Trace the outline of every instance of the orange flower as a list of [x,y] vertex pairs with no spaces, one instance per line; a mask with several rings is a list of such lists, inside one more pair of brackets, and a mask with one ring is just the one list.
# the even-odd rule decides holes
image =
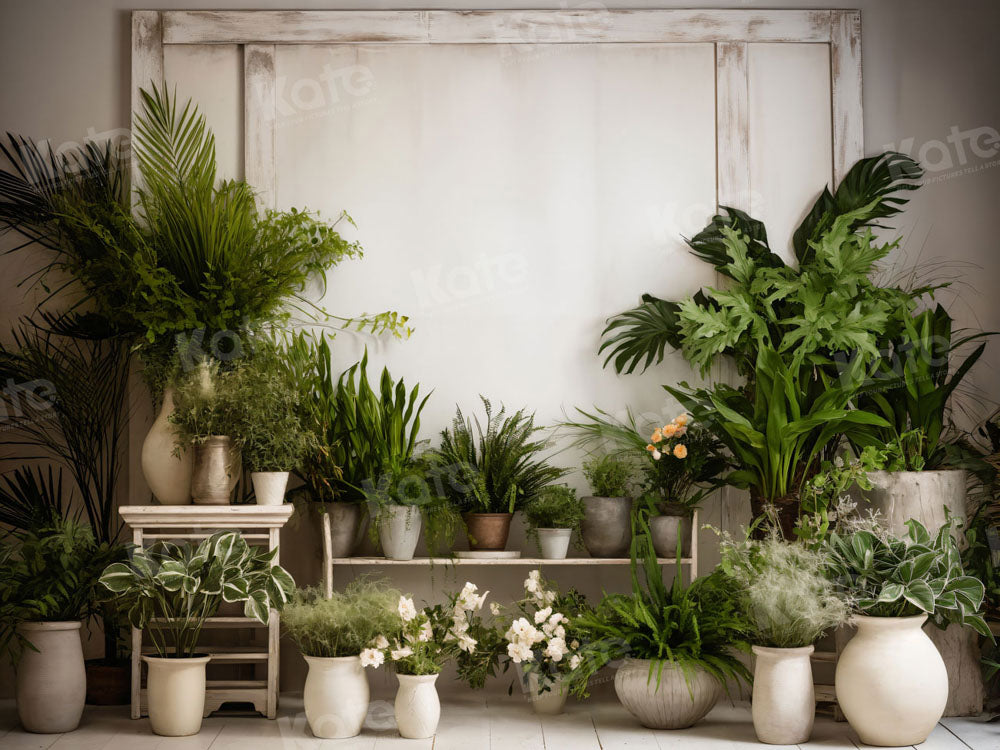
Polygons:
[[688,452],[686,446],[683,444],[679,444],[674,447],[673,452],[674,456],[679,459],[683,459],[687,456]]
[[651,437],[651,443],[657,443],[663,441],[663,436],[661,433],[660,429],[655,429]]
[[677,426],[673,424],[667,424],[662,429],[662,433],[664,438],[668,439],[673,437],[677,431]]
[[646,449],[647,451],[652,453],[654,451],[658,449],[655,446],[651,444],[647,444]]
[[684,426],[688,424],[689,420],[689,416],[686,414],[681,414],[674,418],[673,423],[679,426]]

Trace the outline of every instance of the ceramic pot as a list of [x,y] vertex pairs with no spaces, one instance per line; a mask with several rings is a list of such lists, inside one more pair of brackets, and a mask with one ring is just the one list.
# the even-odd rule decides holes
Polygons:
[[16,707],[21,724],[26,731],[37,733],[61,733],[74,731],[79,724],[86,698],[86,675],[80,633],[82,623],[78,621],[57,622],[26,622],[18,625],[18,630],[38,651],[26,647],[16,667]]
[[169,421],[169,417],[174,411],[174,391],[170,386],[164,390],[162,404],[159,412],[144,440],[141,453],[141,468],[147,484],[161,505],[182,505],[191,503],[191,487],[193,467],[192,453],[186,449],[180,452],[179,456],[174,455],[176,439],[173,427]]
[[367,714],[370,695],[368,682],[359,656],[341,657],[313,657],[304,655],[308,668],[303,697],[306,717],[313,734],[316,738],[331,739],[352,737],[359,734]]
[[716,679],[702,669],[697,669],[689,675],[690,683],[686,682],[684,674],[679,667],[664,662],[658,684],[656,673],[657,668],[651,660],[626,658],[615,676],[615,691],[622,705],[645,726],[654,729],[679,729],[689,727],[701,719],[714,707],[722,692],[722,687]]
[[380,541],[386,558],[394,560],[412,560],[420,534],[422,523],[420,508],[416,506],[390,504],[380,509],[378,517],[378,528]]
[[568,690],[560,676],[550,682],[549,689],[543,692],[539,692],[539,681],[537,673],[531,671],[527,676],[527,688],[534,712],[539,715],[557,715],[563,713],[568,694]]
[[131,669],[129,662],[120,662],[108,663],[101,659],[95,659],[86,661],[86,703],[90,705],[128,705],[130,701]]
[[572,535],[572,529],[547,528],[540,528],[536,530],[538,536],[542,559],[566,559]]
[[467,513],[462,515],[467,529],[470,550],[498,551],[506,548],[511,522],[513,517],[513,513]]
[[628,557],[631,543],[631,517],[632,499],[626,498],[584,497],[585,515],[581,531],[584,545],[592,557],[605,558]]
[[251,476],[257,505],[275,506],[283,504],[285,493],[289,479],[289,472],[252,472]]
[[815,716],[815,693],[810,655],[815,651],[812,645],[800,648],[777,648],[754,646],[752,650],[756,657],[752,697],[752,715],[755,732],[759,741],[766,744],[793,745],[807,742],[811,734]]
[[918,745],[926,739],[943,714],[948,697],[948,679],[945,665],[937,649],[922,628],[926,615],[909,617],[854,617],[858,632],[847,644],[839,657],[836,669],[835,684],[838,703],[849,723],[864,744],[879,746],[901,746]]
[[309,501],[296,513],[308,513],[306,521],[314,536],[314,547],[322,560],[323,552],[323,514],[329,514],[330,520],[332,558],[342,558],[356,554],[363,538],[367,536],[367,528],[362,528],[361,522],[364,511],[364,506],[352,503],[332,502],[319,502]]
[[191,487],[192,499],[195,504],[210,505],[226,505],[230,503],[232,489],[235,485],[236,478],[233,465],[233,455],[230,438],[226,436],[211,436],[203,443],[194,447],[194,464]]
[[195,735],[200,731],[205,708],[206,666],[210,660],[210,656],[196,656],[184,658],[171,658],[142,656],[148,667],[147,682],[148,712],[152,730],[157,735],[174,737]]
[[439,698],[435,685],[438,675],[410,675],[396,674],[400,685],[395,699],[394,710],[397,726],[401,736],[408,739],[422,739],[432,737],[436,732],[440,717],[441,710]]

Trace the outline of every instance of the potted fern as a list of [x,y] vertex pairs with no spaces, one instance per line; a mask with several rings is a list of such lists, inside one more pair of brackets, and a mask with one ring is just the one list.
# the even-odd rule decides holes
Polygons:
[[628,554],[631,537],[631,522],[632,500],[630,492],[634,476],[634,467],[622,456],[610,453],[597,456],[585,462],[583,466],[583,473],[590,486],[592,494],[583,498],[585,516],[582,526],[582,538],[584,546],[592,557],[623,557]]
[[566,558],[573,535],[577,533],[585,517],[584,503],[577,498],[575,490],[565,485],[550,485],[543,488],[534,499],[525,505],[524,513],[529,537],[533,537],[537,542],[543,559],[562,559]]
[[219,532],[204,540],[196,547],[190,544],[177,545],[161,540],[148,549],[137,550],[130,562],[108,565],[100,579],[101,584],[113,593],[135,627],[147,630],[157,654],[142,657],[148,668],[147,685],[150,723],[155,734],[166,736],[184,736],[196,734],[200,730],[205,703],[206,665],[211,657],[198,653],[198,637],[207,618],[215,615],[222,603],[242,603],[245,616],[262,623],[268,622],[272,608],[280,609],[294,591],[294,580],[281,566],[272,563],[276,552],[251,547],[238,532]]
[[400,619],[397,609],[401,593],[380,580],[358,579],[348,584],[343,592],[333,592],[329,599],[315,588],[297,590],[284,608],[281,616],[285,631],[297,644],[308,666],[303,698],[306,717],[313,735],[319,738],[346,738],[359,734],[368,710],[370,691],[360,655],[382,636],[388,641],[399,633]]
[[583,698],[590,678],[613,661],[622,660],[615,675],[615,690],[620,702],[645,726],[657,729],[678,729],[693,725],[712,709],[730,679],[750,681],[750,673],[734,651],[749,651],[746,639],[748,623],[737,603],[735,584],[718,570],[684,587],[678,574],[667,588],[642,514],[636,514],[632,545],[632,593],[605,595],[594,611],[581,614],[575,622],[581,634],[580,661],[573,675],[573,691]]
[[440,448],[427,453],[428,467],[437,488],[450,506],[462,512],[468,532],[470,550],[494,553],[505,549],[514,512],[533,500],[544,487],[565,475],[566,470],[550,466],[539,457],[546,443],[534,438],[541,428],[535,426],[534,417],[522,409],[508,416],[503,405],[495,414],[490,400],[481,396],[486,416],[485,425],[478,419],[467,419],[458,408],[451,428],[442,431]]

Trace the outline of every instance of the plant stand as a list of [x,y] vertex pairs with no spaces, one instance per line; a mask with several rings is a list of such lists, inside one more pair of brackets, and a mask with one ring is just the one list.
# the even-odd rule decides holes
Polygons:
[[[286,504],[275,506],[246,505],[242,506],[121,506],[119,511],[125,523],[131,528],[133,545],[141,549],[145,542],[166,539],[180,542],[204,539],[219,531],[239,531],[248,543],[266,545],[269,550],[279,548],[279,533],[293,512],[293,505]],[[269,719],[275,719],[277,713],[279,659],[279,618],[276,610],[271,609],[267,625],[242,616],[221,616],[208,618],[204,627],[215,629],[267,629],[267,646],[205,646],[201,651],[211,656],[213,663],[266,665],[266,678],[262,680],[245,680],[207,681],[205,717],[228,702],[248,703]],[[142,653],[154,653],[150,647],[143,648],[143,630],[132,627],[131,683],[131,719],[137,719],[147,714],[146,691],[142,686]]]

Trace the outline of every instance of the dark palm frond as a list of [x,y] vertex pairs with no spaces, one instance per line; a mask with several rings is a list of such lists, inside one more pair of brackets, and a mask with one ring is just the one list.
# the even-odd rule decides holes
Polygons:
[[813,255],[810,243],[818,240],[833,224],[837,217],[853,212],[862,212],[850,223],[849,231],[853,233],[864,227],[877,226],[877,220],[897,215],[908,201],[896,193],[918,189],[923,170],[911,157],[897,152],[887,152],[860,160],[852,167],[833,193],[826,187],[793,235],[793,247],[799,264],[808,263]]
[[665,347],[669,345],[677,350],[681,345],[678,314],[679,308],[678,303],[660,299],[649,294],[643,294],[641,305],[610,318],[602,334],[602,342],[598,353],[603,354],[605,350],[609,350],[604,362],[604,368],[613,360],[616,372],[630,374],[640,367],[643,372],[653,363],[659,364],[663,360]]
[[722,205],[721,209],[727,213],[715,215],[708,226],[692,238],[686,240],[693,254],[714,266],[717,271],[728,276],[727,266],[732,261],[724,242],[723,228],[733,230],[746,237],[748,255],[758,266],[779,268],[785,265],[781,258],[772,252],[769,246],[764,224],[740,210]]
[[21,467],[0,477],[0,522],[13,531],[32,531],[51,525],[58,519],[66,517],[76,520],[78,514],[70,512],[68,498],[64,498],[62,468],[57,471],[50,464],[45,471],[40,467]]

